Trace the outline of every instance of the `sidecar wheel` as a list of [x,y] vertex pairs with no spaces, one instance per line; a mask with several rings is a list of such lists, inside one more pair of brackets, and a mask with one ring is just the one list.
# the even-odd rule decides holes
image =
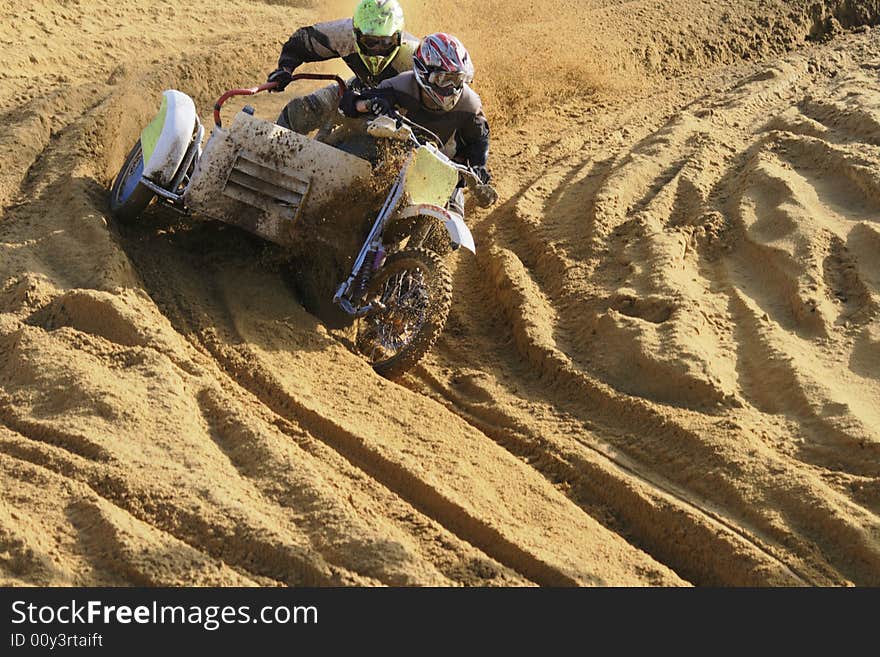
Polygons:
[[371,363],[376,372],[390,379],[397,378],[416,365],[433,346],[445,327],[452,301],[452,276],[439,255],[426,249],[411,249],[392,254],[372,280],[368,288],[367,299],[379,301],[387,308],[361,320],[358,327],[356,347]]
[[122,223],[130,223],[135,221],[153,200],[155,194],[141,182],[144,166],[141,143],[139,139],[127,156],[111,187],[110,194],[110,210],[113,217]]

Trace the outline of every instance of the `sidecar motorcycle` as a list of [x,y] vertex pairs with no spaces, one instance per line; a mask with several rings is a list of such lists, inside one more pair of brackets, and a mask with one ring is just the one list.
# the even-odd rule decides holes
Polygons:
[[[375,181],[375,163],[336,146],[292,132],[254,115],[249,106],[238,112],[227,129],[221,122],[221,108],[230,97],[255,94],[275,87],[272,82],[254,88],[229,90],[214,104],[214,127],[203,148],[204,130],[191,97],[177,90],[165,90],[158,115],[142,132],[110,188],[110,211],[115,219],[126,224],[137,220],[153,200],[195,217],[217,220],[239,227],[281,247],[294,247],[298,238],[295,227],[315,215],[326,216],[328,204],[339,203],[340,193]],[[461,180],[487,204],[494,201],[496,193],[468,168],[449,160],[433,133],[399,116],[377,116],[366,124],[366,132],[372,140],[391,140],[404,146],[405,157],[364,240],[348,276],[340,282],[331,301],[358,322],[355,346],[380,374],[394,379],[413,367],[432,347],[444,328],[452,302],[452,278],[443,257],[460,246],[474,253],[474,240],[462,216],[446,208],[448,200]],[[344,93],[346,83],[337,76],[298,73],[293,79],[332,79]]]

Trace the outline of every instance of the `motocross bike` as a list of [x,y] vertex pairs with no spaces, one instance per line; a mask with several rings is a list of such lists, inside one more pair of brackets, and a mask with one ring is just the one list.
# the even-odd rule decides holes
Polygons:
[[[134,222],[154,199],[182,213],[235,225],[283,247],[292,247],[297,237],[296,225],[338,201],[340,191],[368,183],[374,175],[374,163],[344,150],[296,133],[254,116],[254,109],[245,105],[227,129],[221,122],[221,107],[232,96],[249,96],[276,87],[274,82],[251,88],[229,90],[214,105],[214,128],[203,148],[204,129],[190,96],[176,90],[165,90],[160,109],[127,156],[110,189],[110,213],[120,222]],[[392,140],[404,146],[405,156],[347,276],[337,287],[332,302],[357,322],[355,346],[379,374],[394,379],[410,369],[429,351],[445,327],[452,300],[452,277],[443,257],[460,246],[475,253],[474,240],[462,216],[446,207],[453,193],[463,182],[483,207],[496,202],[497,194],[468,167],[454,162],[442,152],[440,140],[428,130],[398,115],[373,117],[365,127],[372,140]],[[296,74],[292,80],[334,80],[343,95],[346,83],[336,75]]]

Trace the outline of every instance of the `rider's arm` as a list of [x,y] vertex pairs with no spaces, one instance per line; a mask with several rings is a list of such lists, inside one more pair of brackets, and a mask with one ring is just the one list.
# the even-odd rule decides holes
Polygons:
[[455,160],[476,167],[483,167],[487,164],[489,152],[489,141],[490,131],[488,122],[481,107],[477,112],[471,115],[456,132],[456,149]]
[[345,115],[355,119],[358,115],[372,112],[374,108],[373,101],[377,99],[385,100],[389,107],[393,107],[397,105],[396,91],[392,88],[386,87],[381,88],[365,89],[359,92],[350,90],[346,91],[340,104],[340,108]]
[[291,72],[305,62],[318,62],[345,56],[353,43],[351,35],[351,19],[344,19],[300,28],[289,38],[282,48],[278,66]]

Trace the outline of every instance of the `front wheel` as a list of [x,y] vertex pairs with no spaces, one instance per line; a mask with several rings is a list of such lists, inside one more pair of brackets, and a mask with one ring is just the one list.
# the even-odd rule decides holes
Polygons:
[[361,320],[358,327],[356,343],[358,350],[366,356],[378,373],[388,378],[397,378],[413,367],[432,347],[445,327],[452,301],[452,276],[442,260],[437,254],[425,249],[411,249],[392,254],[368,285],[367,300],[381,303],[384,309]]
[[138,140],[127,156],[123,165],[112,184],[110,192],[110,210],[113,217],[123,223],[130,223],[136,220],[154,198],[155,194],[141,182],[144,168],[143,154],[140,140]]

